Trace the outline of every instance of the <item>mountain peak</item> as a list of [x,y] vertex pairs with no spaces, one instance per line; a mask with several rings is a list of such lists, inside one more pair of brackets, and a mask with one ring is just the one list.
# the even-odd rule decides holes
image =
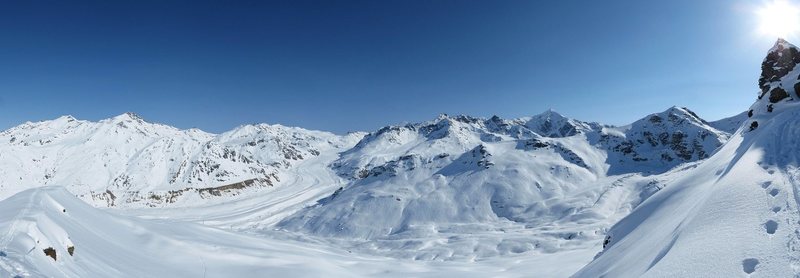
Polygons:
[[124,113],[119,115],[112,118],[110,119],[114,122],[145,122],[145,121],[142,117],[135,113],[131,112],[126,112]]
[[566,137],[578,134],[581,130],[589,128],[582,123],[566,117],[551,109],[549,109],[541,113],[530,118],[524,125],[540,135],[547,137]]
[[59,121],[68,122],[77,121],[75,120],[77,119],[70,115],[65,115],[56,119],[55,121]]
[[791,72],[793,71],[797,64],[800,64],[800,49],[783,39],[779,38],[774,45],[769,51],[762,63],[761,68],[762,72],[758,83],[761,90],[759,99],[763,98],[765,94],[769,94],[769,99],[771,103],[775,103],[788,97],[786,91],[779,82]]
[[632,126],[653,125],[661,126],[680,125],[684,123],[700,126],[705,126],[710,124],[694,112],[685,107],[673,106],[661,112],[651,114],[633,123]]
[[[751,107],[747,114],[749,118],[756,117],[762,115],[770,115],[776,109],[780,110],[782,104],[776,107],[775,105],[784,102],[795,100],[800,90],[800,84],[798,76],[800,76],[797,65],[800,64],[800,49],[794,45],[783,39],[779,38],[767,54],[761,65],[761,73],[758,83],[760,90],[757,100]],[[753,120],[748,123],[750,130],[756,129],[759,125],[757,121]]]
[[768,52],[779,52],[783,50],[783,49],[792,48],[797,48],[797,47],[786,40],[782,38],[778,38],[773,46]]
[[689,118],[695,121],[700,122],[706,122],[701,118],[694,112],[685,107],[684,107],[673,106],[662,113],[664,114],[672,114],[681,115],[685,118]]
[[571,119],[559,113],[552,109],[549,109],[545,111],[530,118],[535,119],[539,121],[559,121],[557,122],[566,121],[570,121]]

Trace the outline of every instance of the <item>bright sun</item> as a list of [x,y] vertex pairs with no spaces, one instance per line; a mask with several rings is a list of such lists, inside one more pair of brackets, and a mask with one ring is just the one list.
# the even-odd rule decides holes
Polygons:
[[757,13],[760,19],[760,25],[759,29],[762,34],[785,38],[796,33],[800,28],[800,8],[784,0],[776,0],[769,3],[757,10]]

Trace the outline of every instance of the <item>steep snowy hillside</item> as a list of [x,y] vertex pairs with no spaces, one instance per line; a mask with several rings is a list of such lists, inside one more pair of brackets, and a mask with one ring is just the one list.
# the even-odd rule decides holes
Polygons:
[[759,83],[761,90],[758,99],[748,112],[749,118],[733,137],[713,156],[693,169],[667,182],[665,188],[648,199],[609,231],[604,250],[593,262],[577,273],[576,277],[742,277],[797,277],[800,273],[800,219],[798,191],[800,187],[800,172],[797,167],[800,159],[797,139],[800,135],[800,104],[796,101],[800,87],[798,80],[800,76],[800,49],[780,39],[769,52],[762,65],[762,73]]
[[[687,109],[673,107],[661,113],[653,114],[626,127],[612,127],[568,119],[552,111],[529,118],[505,120],[495,117],[488,119],[443,116],[426,123],[387,127],[366,136],[354,148],[343,153],[332,167],[352,182],[316,204],[280,222],[278,228],[326,238],[357,241],[356,246],[380,254],[426,260],[456,260],[531,252],[548,253],[583,248],[602,240],[606,228],[659,188],[660,180],[675,173],[667,171],[680,164],[706,158],[728,139],[729,134],[715,129]],[[364,247],[363,240],[380,244]],[[505,237],[489,236],[501,232]]]
[[23,190],[30,184],[50,185],[59,184],[68,186],[69,190],[94,204],[108,206],[162,206],[170,204],[203,203],[222,195],[230,196],[250,191],[262,191],[297,177],[284,175],[301,161],[318,158],[323,154],[335,154],[352,146],[361,137],[360,133],[341,136],[328,133],[273,125],[245,125],[217,136],[196,129],[184,130],[148,122],[133,114],[127,113],[116,117],[98,122],[81,121],[68,116],[49,121],[23,124],[0,133],[0,199]]

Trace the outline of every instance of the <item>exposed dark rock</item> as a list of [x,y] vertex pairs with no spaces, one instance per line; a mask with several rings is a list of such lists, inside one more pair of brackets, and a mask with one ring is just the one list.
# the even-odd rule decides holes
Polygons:
[[[395,176],[402,171],[410,171],[415,169],[425,162],[423,158],[418,155],[411,154],[409,155],[400,156],[398,159],[389,161],[381,165],[373,167],[369,170],[363,169],[358,173],[358,177],[362,178],[384,176]],[[371,165],[367,165],[368,168]]]
[[754,130],[758,127],[758,123],[757,121],[753,121],[750,126],[750,131]]
[[662,122],[662,118],[656,115],[655,115],[651,117],[650,116],[649,121],[652,123],[660,123]]
[[361,179],[368,177],[370,173],[369,170],[365,169],[361,169],[358,173],[358,178]]
[[220,186],[216,187],[202,188],[196,189],[202,196],[204,193],[216,196],[221,196],[223,192],[228,192],[240,190],[249,187],[257,185],[262,185],[273,186],[271,179],[276,179],[277,181],[277,177],[274,173],[264,178],[254,179],[249,179],[241,182]]
[[752,117],[754,112],[753,110],[749,110],[748,113],[748,117]]
[[476,164],[483,167],[487,169],[494,165],[494,163],[488,158],[492,156],[492,155],[493,154],[489,153],[485,146],[482,144],[472,150],[471,153],[473,158],[477,159],[477,160]]
[[759,87],[762,91],[761,96],[767,93],[770,88],[770,83],[779,80],[786,75],[798,64],[800,64],[800,51],[794,47],[785,47],[785,45],[791,45],[783,39],[778,39],[774,48],[767,56],[761,65],[762,73],[759,79]]
[[572,163],[578,166],[589,169],[589,167],[581,157],[568,148],[558,143],[551,143],[543,142],[536,138],[532,138],[527,140],[519,141],[517,145],[517,149],[531,150],[535,150],[542,149],[546,148],[551,150],[560,155],[563,159]]
[[800,98],[800,82],[799,82],[794,85],[795,94],[799,97],[797,98]]
[[522,144],[522,148],[526,150],[533,150],[547,147],[550,145],[549,144],[538,139],[534,138],[526,140],[525,140],[521,142]]
[[776,87],[770,91],[769,101],[772,103],[775,103],[789,97],[788,93],[783,89],[779,87]]
[[54,248],[50,247],[47,248],[43,250],[45,255],[52,258],[55,262],[57,259],[56,251]]
[[75,247],[73,246],[68,246],[67,250],[70,256],[73,256],[74,254]]

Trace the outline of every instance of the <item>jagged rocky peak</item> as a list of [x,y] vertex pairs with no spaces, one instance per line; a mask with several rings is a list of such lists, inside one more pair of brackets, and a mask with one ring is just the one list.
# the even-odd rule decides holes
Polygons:
[[[795,46],[783,39],[779,38],[776,42],[772,49],[770,49],[761,66],[762,72],[759,81],[759,88],[761,89],[760,98],[763,98],[767,93],[769,98],[770,103],[775,103],[788,97],[789,96],[780,81],[790,73],[800,61],[800,50]],[[792,83],[787,85],[795,86],[795,83]],[[796,81],[797,77],[792,79]]]
[[762,71],[758,81],[759,89],[758,99],[747,112],[747,116],[751,119],[745,124],[749,126],[749,130],[755,130],[758,126],[758,117],[764,115],[770,115],[777,109],[776,104],[793,101],[800,97],[800,68],[796,66],[800,63],[800,49],[794,45],[779,37],[774,46],[768,52],[760,67]]

